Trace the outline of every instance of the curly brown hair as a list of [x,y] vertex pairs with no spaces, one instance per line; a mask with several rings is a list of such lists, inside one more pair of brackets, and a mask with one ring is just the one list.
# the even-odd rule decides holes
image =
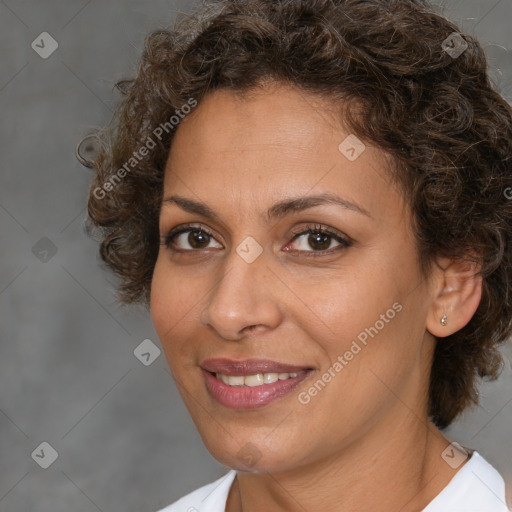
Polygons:
[[[158,220],[166,161],[179,120],[213,90],[223,88],[242,94],[271,80],[293,85],[305,91],[334,99],[336,105],[344,106],[344,121],[354,134],[392,155],[390,178],[398,181],[412,210],[421,269],[427,275],[436,256],[476,261],[483,279],[483,297],[476,313],[464,328],[436,344],[429,391],[429,415],[439,428],[447,427],[467,406],[478,402],[477,377],[497,378],[502,362],[498,347],[512,331],[510,286],[512,275],[512,202],[506,194],[511,184],[512,132],[512,108],[489,83],[484,52],[476,40],[439,14],[424,0],[222,0],[208,2],[170,29],[149,33],[135,78],[116,82],[123,95],[111,125],[97,133],[100,149],[92,164],[96,171],[88,196],[88,233],[99,227],[102,261],[120,277],[118,295],[120,302],[149,304],[152,275],[159,248]],[[462,49],[460,56],[449,49]]]

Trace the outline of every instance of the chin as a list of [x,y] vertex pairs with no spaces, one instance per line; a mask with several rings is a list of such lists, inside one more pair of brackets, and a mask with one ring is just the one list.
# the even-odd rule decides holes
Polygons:
[[[300,462],[293,459],[293,454],[297,454],[298,450],[291,447],[287,447],[283,442],[279,443],[280,449],[278,452],[270,451],[264,442],[252,441],[240,442],[226,434],[225,442],[220,443],[218,438],[212,440],[203,438],[206,447],[212,456],[221,464],[237,471],[256,474],[261,473],[278,473],[294,469]],[[245,438],[250,439],[250,435]]]

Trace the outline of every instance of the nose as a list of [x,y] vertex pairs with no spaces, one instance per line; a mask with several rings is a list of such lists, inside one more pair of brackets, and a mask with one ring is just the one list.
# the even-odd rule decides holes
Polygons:
[[236,251],[233,251],[222,270],[223,274],[211,291],[201,312],[201,323],[214,329],[225,340],[239,341],[248,331],[255,332],[275,329],[282,320],[282,313],[278,296],[278,290],[279,282],[265,262],[264,253],[251,263],[247,263]]

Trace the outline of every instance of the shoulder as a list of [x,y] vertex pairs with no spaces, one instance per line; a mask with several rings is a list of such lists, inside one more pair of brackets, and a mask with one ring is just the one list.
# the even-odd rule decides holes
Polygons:
[[469,460],[456,474],[449,483],[441,492],[422,512],[509,512],[506,502],[505,482],[497,470],[482,457],[476,450],[471,456]]
[[196,490],[185,496],[174,503],[157,512],[224,512],[229,490],[236,475],[236,471],[232,470],[219,479]]

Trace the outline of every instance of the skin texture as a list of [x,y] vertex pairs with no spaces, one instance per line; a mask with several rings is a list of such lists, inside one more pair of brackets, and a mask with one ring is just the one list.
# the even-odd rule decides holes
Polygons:
[[[427,279],[419,270],[410,209],[389,177],[384,153],[368,144],[356,161],[349,161],[337,148],[350,132],[326,112],[334,110],[329,101],[278,83],[242,97],[223,89],[210,93],[178,127],[166,167],[163,199],[177,195],[205,204],[219,216],[215,219],[187,211],[168,201],[161,208],[160,233],[163,238],[175,227],[190,223],[212,233],[206,248],[192,249],[185,234],[174,241],[175,252],[162,243],[153,276],[150,312],[178,388],[208,450],[223,464],[240,471],[227,501],[227,512],[264,510],[351,511],[371,509],[383,511],[422,510],[456,473],[440,456],[449,443],[427,418],[428,379],[436,337],[447,336],[464,326],[475,312],[481,296],[481,281],[467,265],[440,259]],[[314,372],[289,395],[264,407],[251,410],[234,410],[221,406],[208,393],[199,364],[206,358],[242,359],[261,358],[313,368]],[[374,324],[397,302],[403,307],[308,404],[299,403],[298,394],[309,389],[350,347],[357,335]],[[369,215],[331,203],[269,219],[266,212],[277,201],[331,192],[360,206]],[[294,236],[320,224],[352,241],[348,247],[333,238],[324,254],[308,243],[308,235]],[[264,250],[254,262],[248,264],[235,250],[250,235]],[[250,467],[242,456],[249,443],[256,460]],[[439,322],[444,313],[449,317],[447,327]]]

